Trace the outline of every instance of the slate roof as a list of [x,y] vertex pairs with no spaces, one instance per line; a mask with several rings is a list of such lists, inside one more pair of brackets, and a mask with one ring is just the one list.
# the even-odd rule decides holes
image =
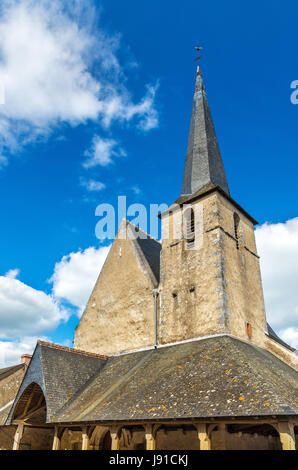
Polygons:
[[[149,267],[153,274],[158,285],[160,281],[160,255],[162,247],[160,243],[138,227],[126,220],[124,220],[125,224],[130,228],[130,232],[128,233],[128,237],[135,243],[147,262]],[[141,236],[135,236],[139,234]]]
[[86,386],[89,380],[106,362],[106,357],[40,341],[39,341],[36,348],[10,413],[7,423],[9,424],[12,415],[16,404],[25,389],[33,382],[37,383],[43,391],[47,405],[47,421],[50,422],[54,413],[66,403],[82,386]]
[[17,371],[21,369],[24,369],[25,365],[24,364],[20,364],[18,365],[17,365],[1,369],[0,370],[0,381],[13,374]]
[[210,182],[220,187],[229,195],[229,189],[215,131],[213,122],[202,77],[198,68],[196,79],[195,91],[193,103],[188,143],[183,182],[182,195],[189,194],[193,194]]
[[160,282],[160,260],[161,244],[153,239],[149,237],[145,239],[137,239],[137,242],[145,257],[158,283]]
[[270,353],[266,351],[228,336],[221,336],[139,352],[112,357],[108,360],[103,368],[96,372],[92,379],[75,394],[72,399],[57,412],[55,418],[58,422],[125,421],[200,418],[217,417],[283,415],[295,415],[298,411],[298,401],[297,372]]
[[[19,364],[17,365],[1,369],[0,370],[0,388],[1,386],[1,381],[17,372],[17,371],[21,370],[25,368],[25,364]],[[9,414],[12,404],[11,400],[7,403],[4,403],[0,404],[0,426],[4,425],[5,422]]]

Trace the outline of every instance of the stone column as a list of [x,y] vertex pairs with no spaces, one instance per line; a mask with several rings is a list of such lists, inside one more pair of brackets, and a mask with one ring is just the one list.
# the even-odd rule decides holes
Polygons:
[[198,433],[198,438],[200,442],[200,450],[211,450],[211,440],[209,436],[208,437],[207,426],[205,423],[200,423],[195,425]]
[[82,450],[84,451],[89,449],[89,440],[88,427],[86,426],[85,425],[82,429]]
[[145,425],[145,432],[146,446],[146,450],[155,450],[156,448],[156,434],[152,425]]
[[295,445],[295,436],[294,427],[293,423],[289,422],[281,422],[279,423],[278,424],[278,431],[280,436],[280,440],[282,445],[282,449],[285,450],[295,450],[296,446]]
[[14,437],[13,450],[19,450],[20,446],[20,443],[23,436],[24,426],[23,424],[19,424],[18,426]]
[[120,438],[121,428],[118,426],[112,426],[110,429],[111,440],[112,440],[111,446],[111,450],[119,450],[120,448]]

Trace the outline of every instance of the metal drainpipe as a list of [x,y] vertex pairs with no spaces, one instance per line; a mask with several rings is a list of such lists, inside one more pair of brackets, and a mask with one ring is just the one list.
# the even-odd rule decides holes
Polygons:
[[154,303],[155,321],[155,341],[154,348],[157,349],[158,341],[158,329],[157,320],[158,322],[157,315],[157,308],[158,306],[157,301],[159,293],[157,289],[155,289],[153,290],[154,298]]

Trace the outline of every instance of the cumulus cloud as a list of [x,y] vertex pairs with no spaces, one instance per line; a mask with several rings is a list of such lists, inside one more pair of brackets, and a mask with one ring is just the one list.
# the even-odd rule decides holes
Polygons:
[[59,304],[52,296],[31,287],[14,278],[8,277],[0,276],[0,309],[1,325],[0,338],[4,339],[16,337],[22,335],[36,335],[45,331],[55,329],[61,321],[66,321],[69,316],[68,312],[63,308]]
[[116,55],[120,40],[119,36],[110,36],[105,33],[94,14],[95,8],[92,0],[70,0],[66,2],[59,0],[2,0],[0,8],[0,82],[4,91],[5,104],[0,104],[0,166],[7,165],[7,154],[20,150],[24,145],[49,136],[53,130],[64,124],[74,126],[92,120],[100,120],[106,128],[115,120],[129,121],[136,118],[136,125],[146,131],[158,126],[158,116],[154,104],[156,87],[148,85],[146,95],[136,104],[125,86],[124,72],[120,66]]
[[[21,356],[24,354],[31,354],[34,350],[38,338],[34,336],[26,336],[21,339],[16,339],[13,341],[0,341],[0,368],[8,367],[9,366],[19,364],[21,363]],[[38,339],[49,340],[45,337],[43,337]]]
[[[52,342],[51,339],[46,336],[25,336],[21,338],[16,338],[11,341],[6,341],[0,340],[0,369],[6,367],[13,365],[20,364],[21,362],[21,356],[24,354],[33,354],[38,339],[44,341],[48,342]],[[65,346],[70,347],[72,346],[71,340],[66,340],[61,343]]]
[[82,164],[86,168],[92,168],[98,166],[107,166],[113,162],[113,157],[126,156],[126,153],[119,145],[114,139],[104,139],[99,136],[95,135],[93,138],[92,143],[90,149],[85,151],[85,156],[89,158]]
[[55,265],[54,274],[50,280],[53,284],[53,293],[56,298],[67,301],[78,308],[81,314],[85,306],[97,279],[109,251],[110,247],[102,247],[98,248],[90,247],[85,250],[74,253],[64,256],[60,262]]
[[111,124],[112,120],[117,119],[125,121],[128,121],[136,117],[139,118],[138,128],[144,131],[148,131],[158,126],[158,113],[154,106],[156,92],[159,86],[159,82],[153,86],[147,86],[147,93],[138,105],[132,103],[128,94],[124,93],[120,96],[115,94],[110,96],[110,100],[105,103],[105,107],[103,119],[103,124],[107,127]]
[[[58,327],[62,322],[66,322],[74,310],[70,307],[75,307],[78,314],[82,313],[109,251],[110,247],[89,248],[64,256],[55,266],[53,275],[50,281],[53,285],[51,295],[33,288],[16,279],[20,272],[18,269],[12,269],[4,276],[0,276],[0,368],[13,364],[18,363],[21,355],[27,352],[31,354],[38,338],[51,341],[44,335]],[[68,303],[68,308],[63,307],[64,302]]]
[[12,269],[8,271],[5,275],[5,277],[12,278],[10,279],[15,279],[19,276],[20,272],[20,271],[17,267],[16,269]]
[[298,327],[291,327],[283,329],[282,329],[279,333],[282,338],[285,342],[293,347],[298,350]]
[[80,182],[81,186],[85,188],[90,192],[95,192],[102,191],[106,186],[105,184],[99,181],[96,181],[92,179],[87,180],[83,178],[81,178]]
[[256,229],[256,238],[259,255],[261,256],[261,268],[263,283],[266,308],[268,320],[271,325],[279,334],[283,339],[294,347],[298,348],[298,292],[297,288],[298,272],[298,217],[289,220],[284,223],[271,224],[266,223]]

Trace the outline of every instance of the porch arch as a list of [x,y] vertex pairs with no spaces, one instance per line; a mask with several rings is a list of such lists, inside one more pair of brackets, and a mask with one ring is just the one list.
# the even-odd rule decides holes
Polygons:
[[46,400],[40,385],[35,382],[31,382],[22,392],[16,402],[12,411],[11,418],[11,424],[17,426],[13,442],[13,450],[48,450],[52,448],[54,433],[54,427],[46,423],[47,411]]
[[28,385],[19,398],[14,408],[12,416],[12,421],[21,421],[25,422],[29,424],[42,424],[46,423],[46,400],[43,392],[40,386],[35,382],[33,382],[29,385]]

